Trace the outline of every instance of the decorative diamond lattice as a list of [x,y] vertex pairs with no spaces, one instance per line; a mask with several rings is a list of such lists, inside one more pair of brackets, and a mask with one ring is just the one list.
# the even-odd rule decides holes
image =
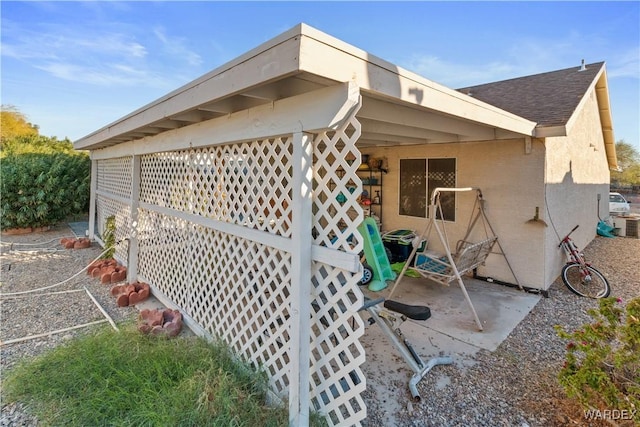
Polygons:
[[123,242],[117,245],[114,257],[124,264],[128,263],[127,252],[128,254],[127,244],[122,240],[129,237],[130,225],[130,206],[121,203],[111,199],[99,195],[96,200],[97,224],[96,233],[104,240],[104,232],[106,228],[106,221],[112,215],[115,219],[115,238],[116,242]]
[[[364,324],[357,312],[363,303],[363,296],[358,286],[359,276],[319,262],[314,262],[312,272],[312,289],[311,394],[312,406],[321,413],[334,425],[356,425],[366,417],[366,408],[361,396],[366,387],[365,377],[359,367],[365,362],[365,352],[359,341],[364,332]],[[362,190],[362,183],[356,172],[361,163],[360,153],[355,144],[360,135],[361,127],[355,117],[351,117],[340,129],[317,134],[314,140],[314,164],[313,235],[315,244],[358,255],[362,250],[362,240],[357,230],[364,217],[357,199]]]
[[[115,240],[120,241],[129,237],[130,233],[131,212],[130,205],[123,203],[121,199],[131,200],[132,190],[131,185],[132,179],[132,156],[97,160],[97,190],[101,192],[96,198],[96,234],[103,239],[107,220],[112,215],[115,219]],[[127,243],[123,242],[116,247],[115,258],[123,263],[127,264]]]
[[[361,163],[360,153],[355,144],[361,133],[361,127],[359,122],[354,118],[341,128],[335,131],[329,131],[318,134],[314,142],[314,201],[313,212],[314,216],[313,227],[314,243],[320,245],[342,250],[353,253],[359,253],[362,249],[362,243],[356,229],[363,217],[361,208],[357,201],[358,197],[362,191],[362,183],[356,172]],[[352,163],[349,159],[355,159]]]
[[118,158],[99,160],[97,163],[97,189],[129,200],[131,196],[132,157],[126,156]]
[[325,414],[334,425],[355,425],[366,416],[366,408],[361,394],[366,388],[366,381],[360,367],[365,361],[365,352],[359,341],[364,332],[364,326],[361,318],[357,313],[363,302],[362,295],[357,286],[358,278],[341,270],[319,263],[314,263],[312,281],[314,285],[314,295],[312,316],[311,397],[313,407],[321,413]]
[[[298,356],[291,354],[291,302],[292,278],[292,255],[280,245],[265,244],[269,235],[293,239],[292,218],[296,213],[292,208],[293,135],[283,137],[210,147],[144,155],[140,158],[140,202],[144,204],[138,211],[138,273],[211,334],[224,340],[237,354],[266,370],[272,391],[284,399],[288,399],[291,364]],[[359,275],[315,260],[312,264],[312,300],[308,302],[311,313],[311,350],[309,383],[301,386],[310,388],[311,407],[325,415],[333,425],[357,425],[367,414],[361,395],[367,385],[360,367],[365,361],[365,352],[359,341],[365,326],[357,312],[364,300],[358,287]],[[342,128],[317,134],[313,137],[314,160],[313,229],[309,231],[312,243],[335,250],[334,259],[359,253],[363,246],[356,226],[364,219],[357,198],[363,187],[355,172],[360,164],[360,154],[355,145],[360,133],[360,124],[352,116]],[[100,162],[98,189],[123,197],[130,197],[131,191],[118,180],[126,175],[121,158]],[[129,207],[99,195],[97,199],[97,214],[100,225],[109,215],[115,215],[118,228],[128,229]],[[205,226],[211,219],[221,224],[227,223],[267,233],[261,243],[247,238],[247,233],[234,234],[234,228]],[[132,182],[130,170],[126,182]]]
[[221,221],[242,225],[287,237],[291,234],[291,166],[292,144],[290,137],[190,150],[146,155],[141,158],[141,201],[182,211]]

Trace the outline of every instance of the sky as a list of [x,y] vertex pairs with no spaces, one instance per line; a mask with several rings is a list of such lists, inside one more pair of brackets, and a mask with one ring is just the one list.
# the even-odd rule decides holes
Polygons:
[[40,128],[40,134],[75,140],[97,130],[229,61],[302,22],[390,62],[454,89],[474,85],[578,66],[583,58],[588,63],[606,61],[615,140],[623,140],[640,150],[640,1],[577,2],[433,2],[289,2],[139,1],[135,2],[95,1],[38,1],[18,2],[1,0],[1,103],[15,107]]

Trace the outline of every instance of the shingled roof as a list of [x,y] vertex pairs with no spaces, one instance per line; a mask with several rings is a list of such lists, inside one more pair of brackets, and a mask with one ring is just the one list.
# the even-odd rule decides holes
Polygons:
[[517,115],[535,122],[541,127],[566,125],[590,86],[603,67],[605,62],[599,62],[586,65],[585,69],[581,71],[582,66],[506,80],[458,89],[458,91]]

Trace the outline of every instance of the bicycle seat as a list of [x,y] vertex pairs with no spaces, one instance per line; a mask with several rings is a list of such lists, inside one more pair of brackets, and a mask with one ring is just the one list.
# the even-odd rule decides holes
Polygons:
[[384,307],[390,310],[406,316],[411,319],[416,320],[426,320],[431,317],[431,313],[429,307],[423,306],[410,305],[395,301],[391,300],[385,300]]

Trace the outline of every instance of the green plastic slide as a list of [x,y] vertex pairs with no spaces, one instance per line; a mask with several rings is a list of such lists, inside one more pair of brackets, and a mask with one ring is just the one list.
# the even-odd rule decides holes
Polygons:
[[370,291],[381,291],[387,287],[386,280],[395,280],[397,275],[392,269],[379,231],[374,218],[368,217],[358,226],[358,230],[363,237],[364,241],[364,251],[366,260],[373,271],[373,278],[368,287]]

